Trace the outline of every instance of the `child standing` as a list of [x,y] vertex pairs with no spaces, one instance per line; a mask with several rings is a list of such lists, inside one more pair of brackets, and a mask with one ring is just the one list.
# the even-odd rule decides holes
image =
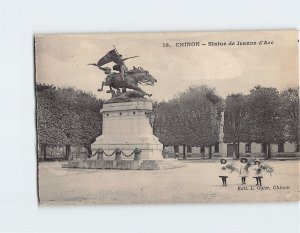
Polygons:
[[227,181],[226,179],[228,178],[226,170],[226,163],[227,163],[226,159],[221,159],[220,162],[221,164],[220,169],[220,173],[219,177],[223,180],[222,181],[223,186],[227,186]]
[[254,164],[253,169],[255,173],[254,177],[252,177],[256,179],[256,185],[262,186],[262,182],[261,180],[263,177],[262,173],[261,162],[257,160],[258,161],[254,161]]
[[249,174],[248,169],[249,168],[247,164],[248,162],[249,161],[245,158],[243,158],[240,160],[241,164],[239,171],[240,177],[241,177],[242,185],[245,184],[246,184],[246,178],[248,175]]

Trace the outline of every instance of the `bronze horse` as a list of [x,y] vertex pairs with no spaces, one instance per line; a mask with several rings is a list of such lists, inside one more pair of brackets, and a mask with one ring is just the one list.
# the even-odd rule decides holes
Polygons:
[[140,92],[143,96],[147,95],[148,96],[152,96],[152,94],[149,94],[142,90],[138,85],[138,84],[142,84],[149,85],[153,86],[156,81],[157,83],[157,81],[148,71],[144,70],[141,68],[134,68],[125,73],[125,80],[123,80],[120,73],[116,73],[114,72],[110,73],[110,68],[104,68],[100,67],[95,64],[99,69],[103,70],[106,74],[108,74],[106,79],[102,84],[101,88],[97,90],[99,91],[103,91],[103,87],[105,86],[109,86],[110,90],[108,92],[112,93],[113,97],[116,96],[115,92],[113,88],[117,90],[117,95],[120,94],[120,90],[121,88],[123,93],[126,92],[126,88],[135,90],[136,91]]

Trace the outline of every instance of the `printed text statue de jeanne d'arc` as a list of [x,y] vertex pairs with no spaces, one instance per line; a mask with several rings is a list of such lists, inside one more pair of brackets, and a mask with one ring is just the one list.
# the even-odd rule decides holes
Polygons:
[[[120,99],[141,98],[145,96],[151,96],[151,95],[142,90],[137,84],[144,84],[153,86],[157,80],[146,70],[140,67],[137,68],[133,65],[133,69],[129,70],[125,64],[125,61],[132,58],[139,57],[137,56],[123,58],[121,54],[120,55],[114,46],[114,49],[110,51],[97,62],[99,63],[88,64],[96,66],[106,74],[106,78],[101,87],[98,91],[103,91],[103,86],[107,86],[111,89],[107,93],[112,93],[112,99]],[[111,62],[115,62],[112,69],[119,72],[112,72],[111,68],[102,66]],[[132,91],[126,91],[126,89],[132,89]],[[122,89],[122,91],[119,90]]]

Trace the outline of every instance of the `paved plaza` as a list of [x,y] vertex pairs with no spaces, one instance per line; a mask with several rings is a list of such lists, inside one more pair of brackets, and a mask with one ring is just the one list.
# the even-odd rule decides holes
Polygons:
[[218,176],[220,166],[217,161],[179,161],[185,164],[185,167],[166,170],[118,170],[72,169],[61,168],[62,162],[43,162],[39,163],[39,189],[40,201],[42,205],[67,205],[116,204],[169,203],[228,202],[267,201],[274,201],[299,200],[299,161],[296,160],[292,161],[270,161],[269,164],[274,167],[275,172],[271,175],[265,174],[263,180],[263,187],[257,188],[255,180],[251,177],[246,178],[247,186],[240,185],[240,178],[237,173],[228,173],[228,187],[223,187]]

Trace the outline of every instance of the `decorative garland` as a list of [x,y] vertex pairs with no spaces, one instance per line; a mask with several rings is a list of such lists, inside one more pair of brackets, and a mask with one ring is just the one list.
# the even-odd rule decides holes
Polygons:
[[90,158],[94,157],[98,152],[98,150],[90,157],[88,158]]
[[126,157],[129,157],[133,155],[134,154],[136,150],[134,149],[132,153],[128,155],[126,155],[121,149],[121,153]]
[[113,155],[114,153],[115,155],[116,150],[115,150],[110,154],[106,154],[104,150],[101,151],[105,154],[105,155],[109,157]]
[[140,153],[142,151],[137,148],[135,148],[132,152],[132,153],[128,155],[123,152],[123,151],[119,149],[114,150],[111,154],[107,154],[104,150],[101,149],[101,150],[98,149],[90,158],[94,157],[97,153],[103,153],[104,155],[109,157],[115,154],[116,154],[117,150],[119,151],[118,152],[122,154],[126,157],[130,157],[134,154],[136,153]]

